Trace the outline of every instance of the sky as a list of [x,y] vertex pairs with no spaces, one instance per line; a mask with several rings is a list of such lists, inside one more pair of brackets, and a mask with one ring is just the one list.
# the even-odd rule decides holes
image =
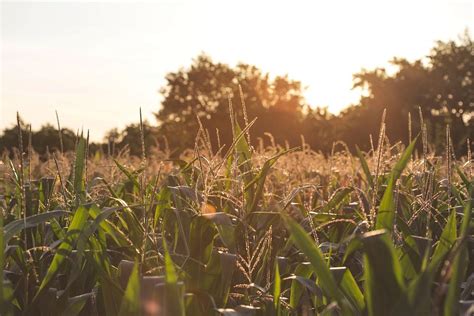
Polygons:
[[274,76],[288,74],[289,78],[301,81],[306,88],[305,95],[308,102],[315,106],[327,106],[334,114],[360,98],[360,91],[352,90],[352,75],[364,68],[369,69],[386,65],[395,56],[413,60],[426,56],[436,40],[456,39],[467,29],[472,32],[474,25],[473,0],[430,0],[286,1],[226,0],[214,1],[176,0],[174,1],[117,2],[111,1],[1,2],[1,79],[0,129],[13,126],[17,110],[24,120],[37,129],[47,122],[55,124],[57,110],[63,127],[90,130],[92,140],[101,140],[107,131],[139,120],[139,107],[150,123],[155,123],[153,113],[159,110],[161,97],[158,90],[165,84],[164,76],[168,73],[190,65],[198,54],[205,52],[215,60],[233,65],[242,62],[252,64]]

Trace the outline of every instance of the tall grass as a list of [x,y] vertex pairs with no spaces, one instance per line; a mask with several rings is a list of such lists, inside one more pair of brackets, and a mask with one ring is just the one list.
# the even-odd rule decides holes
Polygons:
[[328,157],[310,150],[303,142],[301,150],[276,146],[251,148],[248,142],[252,124],[245,116],[244,125],[232,116],[229,126],[234,132],[233,145],[212,150],[207,132],[200,129],[194,150],[183,153],[180,159],[171,159],[166,152],[156,152],[153,156],[132,157],[126,154],[87,156],[87,139],[79,134],[75,153],[56,152],[50,160],[42,163],[31,150],[25,153],[22,147],[10,158],[4,154],[0,168],[0,272],[0,309],[2,315],[332,315],[455,315],[473,310],[474,272],[472,162],[466,158],[452,159],[447,131],[447,157],[437,157],[430,153],[429,144],[422,132],[423,152],[418,154],[414,147],[419,138],[410,136],[411,144],[406,147],[399,143],[392,145],[386,140],[383,120],[377,148],[366,154],[357,149],[357,161],[347,150],[335,151]]

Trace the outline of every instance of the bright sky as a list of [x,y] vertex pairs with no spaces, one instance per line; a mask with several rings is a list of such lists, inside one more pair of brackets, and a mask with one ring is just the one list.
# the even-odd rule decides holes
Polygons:
[[465,0],[315,1],[223,1],[171,0],[138,3],[124,2],[57,2],[47,3],[1,2],[1,98],[0,129],[13,125],[16,111],[36,129],[46,122],[54,123],[57,108],[63,127],[90,129],[93,140],[101,140],[106,130],[139,120],[139,106],[147,118],[154,123],[153,113],[159,109],[160,97],[158,90],[163,86],[166,73],[188,66],[200,52],[206,52],[216,60],[234,65],[240,61],[252,64],[273,75],[284,74],[301,81],[308,87],[305,94],[311,105],[328,105],[331,111],[336,112],[347,105],[358,100],[358,91],[351,91],[352,74],[364,68],[383,66],[395,55],[413,59],[425,56],[436,40],[454,39],[467,28],[473,30],[474,17],[472,0]]

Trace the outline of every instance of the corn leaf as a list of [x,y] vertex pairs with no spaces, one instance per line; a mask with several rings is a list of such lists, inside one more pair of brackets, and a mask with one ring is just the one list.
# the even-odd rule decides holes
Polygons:
[[59,272],[59,270],[66,258],[70,253],[78,239],[79,235],[83,229],[88,217],[89,210],[85,206],[81,205],[76,211],[67,231],[65,239],[63,240],[58,248],[48,269],[46,275],[43,279],[35,298],[36,299],[40,294],[52,280],[55,275]]
[[119,316],[125,316],[140,315],[140,281],[139,266],[138,262],[135,262],[130,276],[127,285],[122,302],[120,307]]
[[395,211],[394,190],[396,183],[400,176],[410,159],[413,150],[416,143],[417,138],[415,138],[410,144],[404,152],[399,160],[394,167],[390,175],[389,181],[386,189],[384,193],[380,204],[378,213],[377,215],[375,229],[387,229],[390,233],[393,229],[395,215]]

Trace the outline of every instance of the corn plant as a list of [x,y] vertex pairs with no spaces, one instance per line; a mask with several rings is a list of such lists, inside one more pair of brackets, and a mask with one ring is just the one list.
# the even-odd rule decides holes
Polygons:
[[236,117],[231,117],[234,140],[231,146],[213,151],[204,131],[200,129],[195,148],[178,159],[158,155],[136,159],[121,153],[114,157],[88,157],[87,138],[79,135],[74,155],[59,153],[45,162],[35,161],[31,153],[2,158],[0,237],[0,309],[2,315],[380,315],[459,315],[473,312],[474,271],[472,162],[470,157],[453,160],[448,149],[446,157],[436,157],[425,152],[420,158],[415,150],[416,138],[406,147],[381,141],[376,151],[364,153],[357,149],[355,157],[344,149],[326,157],[307,148],[251,147],[247,136],[254,121],[241,128]]

